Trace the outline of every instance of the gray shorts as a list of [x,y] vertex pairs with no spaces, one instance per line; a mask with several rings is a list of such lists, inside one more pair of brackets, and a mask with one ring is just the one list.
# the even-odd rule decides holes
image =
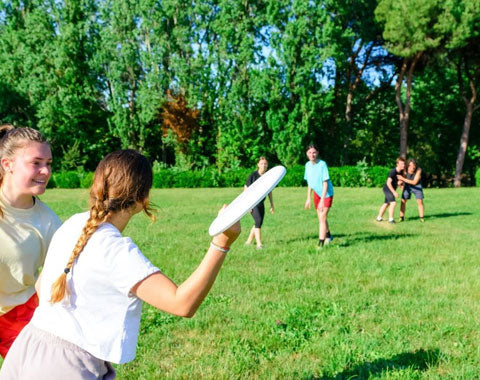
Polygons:
[[37,380],[41,379],[56,380],[97,380],[101,379],[108,380],[115,378],[115,372],[109,363],[95,357],[79,347],[52,334],[39,329],[29,323],[21,332],[10,349],[0,371],[0,380]]
[[411,198],[411,194],[413,193],[414,194],[416,199],[424,199],[424,196],[422,188],[421,188],[406,186],[403,192],[402,197],[402,198],[406,200]]

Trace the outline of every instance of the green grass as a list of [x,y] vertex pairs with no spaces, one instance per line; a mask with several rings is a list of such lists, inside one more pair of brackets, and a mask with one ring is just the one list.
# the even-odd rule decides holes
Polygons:
[[[119,379],[330,379],[480,379],[480,268],[478,264],[480,208],[478,188],[425,190],[426,223],[419,223],[415,201],[408,202],[406,222],[392,225],[374,220],[384,197],[380,189],[337,188],[329,220],[335,239],[331,245],[320,252],[316,250],[318,224],[313,210],[303,210],[307,188],[277,188],[274,192],[276,214],[266,215],[263,233],[265,249],[261,251],[243,245],[252,223],[250,215],[242,220],[243,233],[231,250],[212,290],[194,318],[182,320],[144,305],[137,355],[133,362],[117,367]],[[158,209],[157,222],[151,223],[146,217],[136,216],[125,231],[151,260],[178,284],[196,268],[209,244],[208,227],[222,203],[231,200],[239,193],[240,189],[162,189],[153,191],[152,198]],[[49,190],[43,198],[62,219],[85,208],[86,190]]]

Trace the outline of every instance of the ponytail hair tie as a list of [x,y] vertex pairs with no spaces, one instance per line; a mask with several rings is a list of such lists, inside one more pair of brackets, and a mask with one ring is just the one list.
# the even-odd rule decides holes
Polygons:
[[66,267],[64,270],[64,273],[67,274],[70,272],[70,268]]

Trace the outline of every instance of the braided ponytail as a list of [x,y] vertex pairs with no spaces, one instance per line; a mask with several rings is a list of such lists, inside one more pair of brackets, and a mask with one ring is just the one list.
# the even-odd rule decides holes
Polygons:
[[88,241],[102,223],[106,222],[112,214],[128,209],[138,203],[142,202],[144,212],[154,220],[150,207],[148,195],[153,181],[153,175],[151,167],[147,159],[138,152],[131,150],[124,150],[111,153],[100,162],[96,169],[92,186],[90,190],[90,215],[75,246],[63,272],[52,285],[50,303],[56,303],[62,300],[69,291],[66,279],[67,275],[71,270],[76,260],[86,245]]
[[82,251],[90,238],[100,225],[105,222],[108,216],[108,212],[105,210],[98,210],[96,204],[90,208],[90,216],[87,221],[77,242],[63,272],[52,285],[50,302],[55,303],[60,302],[65,296],[69,294],[69,291],[66,279],[67,275],[71,270],[76,259]]

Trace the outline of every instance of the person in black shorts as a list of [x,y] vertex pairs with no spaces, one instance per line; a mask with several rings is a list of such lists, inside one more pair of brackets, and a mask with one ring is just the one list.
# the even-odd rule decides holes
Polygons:
[[[261,229],[263,222],[265,212],[264,199],[260,203],[251,210],[251,213],[255,223],[250,232],[247,240],[245,244],[250,245],[254,237],[255,237],[257,249],[262,249],[263,247],[261,240]],[[265,157],[260,157],[257,163],[258,170],[251,173],[247,179],[246,184],[243,189],[245,189],[255,182],[262,175],[267,171],[268,167],[268,162]],[[274,211],[274,208],[272,192],[269,192],[268,196],[270,203],[270,211],[273,215]]]
[[389,223],[395,223],[394,218],[394,212],[396,204],[396,198],[400,197],[396,191],[397,186],[399,185],[399,181],[397,176],[402,174],[405,167],[405,158],[399,157],[396,161],[396,167],[389,172],[386,183],[383,188],[383,191],[385,195],[385,200],[380,209],[378,215],[376,219],[379,222],[383,220],[383,215],[388,207],[389,209]]
[[405,185],[402,196],[400,212],[400,221],[403,222],[404,220],[407,200],[411,198],[411,194],[413,193],[417,202],[420,221],[424,223],[424,205],[423,201],[424,197],[423,190],[421,182],[421,177],[422,169],[417,166],[417,162],[413,159],[409,159],[407,163],[407,169],[405,174],[399,175],[396,177],[400,180],[403,181]]

